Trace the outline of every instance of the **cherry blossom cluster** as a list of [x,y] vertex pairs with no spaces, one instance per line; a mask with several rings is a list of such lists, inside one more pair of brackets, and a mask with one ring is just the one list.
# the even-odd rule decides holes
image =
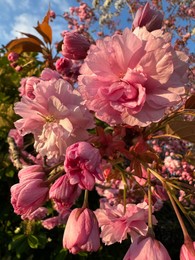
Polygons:
[[[162,141],[152,138],[152,129],[159,124],[176,109],[181,106],[186,94],[188,59],[186,53],[173,49],[170,33],[161,31],[163,16],[161,12],[150,7],[148,3],[137,11],[132,27],[93,42],[87,36],[72,16],[77,15],[81,22],[89,23],[94,16],[89,11],[87,4],[81,3],[80,7],[70,9],[70,14],[63,14],[70,23],[69,29],[77,31],[63,31],[62,57],[56,61],[55,70],[46,67],[38,78],[34,76],[23,78],[19,87],[20,99],[14,106],[14,112],[21,117],[14,124],[16,129],[12,129],[9,134],[10,157],[16,167],[20,169],[18,174],[19,182],[11,187],[11,201],[15,213],[25,220],[39,220],[44,228],[51,229],[59,225],[66,224],[62,246],[74,254],[84,251],[90,252],[99,250],[101,242],[108,246],[117,242],[121,243],[130,236],[131,240],[130,248],[124,256],[124,260],[135,259],[171,259],[166,249],[155,237],[152,226],[158,224],[154,213],[163,206],[163,202],[169,199],[173,200],[171,193],[171,180],[166,183],[167,177],[176,177],[181,181],[193,186],[194,167],[176,156],[189,148],[186,142],[170,139]],[[194,252],[194,244],[185,232],[185,242],[181,249],[181,259],[192,259]],[[94,188],[100,196],[100,207],[92,211],[88,202],[88,197]],[[50,199],[53,208],[54,216],[49,215],[46,203]],[[18,58],[11,52],[8,57],[11,62]],[[84,197],[83,206],[79,205],[78,198]],[[181,191],[179,201],[186,194]],[[55,19],[55,13],[51,13],[51,18]]]

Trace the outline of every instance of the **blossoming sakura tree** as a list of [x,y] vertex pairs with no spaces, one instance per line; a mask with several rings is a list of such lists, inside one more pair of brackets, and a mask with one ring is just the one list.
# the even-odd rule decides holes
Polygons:
[[[39,237],[36,233],[36,228],[50,230],[58,227],[64,229],[64,235],[60,237],[63,256],[80,255],[101,254],[102,249],[117,243],[127,243],[129,248],[121,253],[123,260],[170,260],[172,255],[158,238],[157,228],[160,223],[158,214],[167,204],[172,206],[183,233],[183,244],[180,251],[180,259],[195,259],[195,243],[190,231],[195,225],[194,136],[195,97],[193,87],[193,75],[192,56],[186,48],[187,40],[183,39],[183,43],[178,42],[179,35],[173,44],[170,31],[172,19],[164,19],[159,1],[153,1],[153,4],[137,5],[136,1],[116,1],[115,8],[122,12],[125,2],[130,14],[135,16],[124,29],[117,30],[117,24],[112,22],[111,16],[105,17],[105,12],[112,8],[112,1],[105,1],[102,7],[99,1],[94,1],[94,7],[100,8],[100,23],[106,24],[107,31],[98,31],[99,38],[93,36],[90,29],[97,20],[96,9],[85,3],[79,1],[79,6],[71,7],[70,12],[63,13],[69,28],[62,32],[62,41],[56,44],[57,55],[55,57],[52,50],[52,32],[50,21],[56,19],[55,11],[49,10],[43,20],[35,28],[42,38],[23,32],[24,38],[12,40],[6,45],[8,59],[13,69],[22,74],[34,60],[25,63],[25,53],[38,52],[44,54],[39,73],[22,75],[18,91],[19,97],[14,106],[14,111],[18,116],[8,134],[10,159],[18,172],[18,182],[11,187],[11,203],[16,214],[21,215],[25,232],[18,237],[23,241],[28,241],[30,248],[37,248],[42,245]],[[195,5],[187,2],[179,6],[183,13],[188,12],[193,19]],[[119,259],[116,255],[113,259]]]

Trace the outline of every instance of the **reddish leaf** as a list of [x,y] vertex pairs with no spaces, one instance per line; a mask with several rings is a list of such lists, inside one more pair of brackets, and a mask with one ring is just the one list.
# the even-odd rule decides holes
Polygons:
[[43,41],[39,39],[39,38],[34,35],[28,33],[20,32],[22,34],[28,37],[28,38],[32,38],[38,42],[39,43],[41,44],[39,45],[43,45],[44,47],[44,45]]
[[169,134],[177,136],[181,138],[182,139],[186,140],[190,142],[195,143],[195,121],[185,121],[179,120],[181,121],[173,121],[167,124],[166,129],[166,133]]
[[195,94],[194,94],[188,98],[185,103],[185,109],[195,109]]
[[130,168],[133,173],[133,175],[138,176],[140,179],[142,176],[142,168],[140,162],[137,160],[135,159],[131,161]]
[[57,52],[63,51],[62,50],[62,48],[63,40],[59,42],[58,41],[57,48]]
[[50,43],[51,45],[52,41],[52,30],[49,24],[49,11],[48,11],[42,22],[43,23],[39,23],[39,21],[37,27],[34,27],[39,33],[43,38],[46,43]]
[[21,39],[16,39],[11,41],[6,45],[6,49],[9,51],[11,51],[15,52],[19,54],[23,52],[42,52],[42,47],[41,47],[39,42],[36,40],[32,38],[19,38]]

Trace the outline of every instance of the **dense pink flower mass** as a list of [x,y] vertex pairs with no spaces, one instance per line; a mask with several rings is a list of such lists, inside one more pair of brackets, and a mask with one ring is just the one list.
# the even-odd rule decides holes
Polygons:
[[170,43],[170,37],[169,33],[163,34],[161,30],[157,30],[150,33],[144,28],[137,28],[132,32],[127,28],[123,31],[122,35],[116,34],[111,37],[107,37],[102,40],[98,40],[95,45],[91,46],[88,52],[88,55],[80,71],[81,75],[79,77],[80,92],[85,100],[88,108],[96,112],[96,117],[111,125],[124,123],[132,126],[136,125],[145,126],[153,122],[159,121],[164,115],[166,109],[177,104],[181,100],[180,95],[184,93],[185,74],[187,66],[186,62],[187,56],[181,52],[175,52]]
[[73,185],[78,183],[79,187],[83,189],[85,189],[92,190],[94,186],[95,182],[95,177],[99,179],[100,180],[104,180],[104,178],[101,169],[100,170],[101,157],[98,149],[95,148],[90,144],[86,142],[79,142],[74,144],[67,148],[66,153],[66,155],[64,165],[65,170],[69,178],[71,184]]
[[22,215],[23,219],[27,218],[31,218],[30,216],[32,212],[33,212],[41,206],[46,200],[48,196],[48,192],[49,190],[48,186],[45,181],[45,173],[40,165],[33,165],[25,168],[21,170],[20,171],[18,175],[19,179],[19,183],[12,186],[11,189],[11,202],[14,208],[14,212],[17,214]]
[[161,242],[156,240],[151,237],[138,237],[131,245],[125,256],[123,260],[167,260],[171,260],[171,259],[166,249]]
[[64,234],[63,241],[63,247],[68,249],[72,254],[76,254],[80,251],[85,251],[89,252],[96,251],[99,249],[100,245],[99,230],[97,221],[96,217],[93,212],[90,209],[86,208],[75,208],[71,213],[68,219]]
[[107,203],[105,203],[104,208],[97,209],[95,212],[99,225],[101,228],[101,236],[102,240],[106,245],[110,245],[116,242],[121,242],[126,238],[129,233],[133,239],[139,234],[146,235],[148,226],[146,225],[147,217],[147,203],[135,204],[126,204],[126,211],[124,214],[124,207],[121,203],[116,206],[111,206]]
[[[93,127],[93,119],[91,115],[84,105],[82,105],[82,100],[77,90],[73,90],[71,85],[67,82],[61,79],[43,80],[38,84],[34,90],[34,99],[30,99],[27,97],[23,96],[20,102],[15,103],[15,112],[23,118],[15,122],[15,126],[23,136],[29,133],[34,133],[35,143],[34,145],[37,151],[43,156],[47,156],[48,159],[58,159],[65,154],[66,147],[77,141],[86,139],[88,136],[86,129]],[[49,75],[45,74],[43,76],[48,78]]]

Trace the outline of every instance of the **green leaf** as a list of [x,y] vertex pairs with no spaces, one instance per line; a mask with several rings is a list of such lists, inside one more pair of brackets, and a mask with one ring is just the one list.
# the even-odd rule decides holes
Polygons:
[[13,237],[13,241],[9,245],[8,249],[10,250],[14,250],[19,254],[20,254],[27,250],[28,249],[28,245],[26,237],[24,234],[19,234],[21,235],[15,235],[17,236]]
[[179,137],[179,138],[190,142],[195,143],[195,121],[187,121],[179,120],[177,121],[171,121],[171,122],[167,124],[166,129],[166,133],[171,135]]
[[28,238],[28,243],[30,247],[34,249],[34,248],[38,248],[39,242],[37,238],[38,237],[36,237],[33,235],[29,235]]
[[88,256],[88,253],[86,252],[82,251],[77,254],[84,257],[86,257]]
[[68,253],[69,252],[65,249],[61,249],[63,250],[60,250],[59,254],[56,256],[55,260],[64,260]]

